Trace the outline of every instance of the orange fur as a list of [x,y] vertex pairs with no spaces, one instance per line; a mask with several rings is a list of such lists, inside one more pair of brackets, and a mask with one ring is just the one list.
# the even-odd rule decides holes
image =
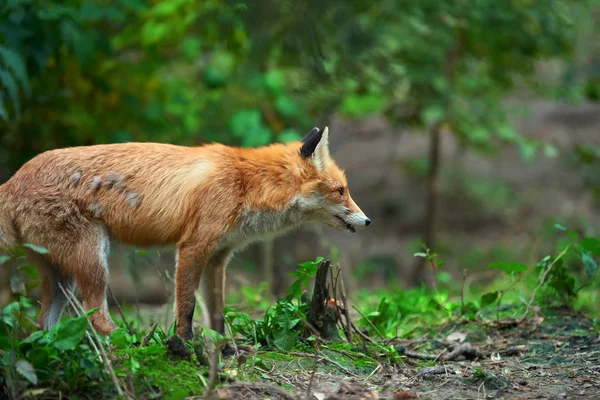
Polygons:
[[37,264],[42,272],[42,309],[38,318],[39,327],[51,327],[60,317],[65,301],[57,285],[69,286],[75,282],[80,290],[87,308],[99,307],[99,311],[90,318],[99,333],[108,334],[116,327],[107,311],[105,291],[108,280],[107,256],[110,237],[134,246],[177,245],[176,300],[178,334],[186,339],[192,337],[192,319],[195,303],[195,292],[204,273],[204,285],[212,328],[223,332],[224,273],[227,262],[235,250],[254,240],[284,232],[306,221],[321,221],[339,229],[352,231],[370,222],[351,198],[344,173],[329,157],[326,128],[323,138],[307,158],[299,154],[304,142],[277,144],[259,148],[235,148],[217,144],[189,147],[155,143],[126,143],[57,149],[40,154],[22,166],[9,181],[0,187],[0,251],[26,242],[45,247],[50,254],[37,257]]

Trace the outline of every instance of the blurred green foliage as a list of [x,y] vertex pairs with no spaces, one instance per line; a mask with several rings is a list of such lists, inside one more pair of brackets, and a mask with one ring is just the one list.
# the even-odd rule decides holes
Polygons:
[[110,2],[99,0],[6,0],[0,8],[0,144],[9,166],[13,168],[40,151],[59,146],[126,141],[166,141],[185,144],[213,141],[250,146],[299,139],[299,132],[318,124],[318,120],[338,111],[352,118],[381,112],[397,123],[416,123],[423,127],[444,123],[466,144],[488,150],[497,139],[519,144],[528,158],[541,144],[527,141],[508,124],[508,112],[501,104],[507,91],[526,82],[533,88],[540,84],[530,79],[538,58],[570,59],[582,25],[596,0],[574,1],[505,0],[396,2],[389,0],[374,2],[352,0],[323,3],[312,0],[262,2],[170,0],[117,0]]

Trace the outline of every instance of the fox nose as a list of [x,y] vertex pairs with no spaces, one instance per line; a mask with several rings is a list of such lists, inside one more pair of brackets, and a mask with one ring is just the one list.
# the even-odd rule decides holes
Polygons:
[[365,226],[369,226],[371,222],[371,221],[368,217],[365,221]]

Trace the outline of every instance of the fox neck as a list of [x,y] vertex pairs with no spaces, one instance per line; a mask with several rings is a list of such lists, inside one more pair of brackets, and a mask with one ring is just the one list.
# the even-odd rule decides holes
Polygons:
[[282,146],[270,147],[259,149],[250,149],[242,155],[239,162],[243,197],[241,213],[235,231],[230,234],[227,242],[236,247],[242,247],[251,242],[281,235],[298,226],[308,219],[305,207],[306,200],[304,195],[312,184],[307,180],[305,174],[292,149]]

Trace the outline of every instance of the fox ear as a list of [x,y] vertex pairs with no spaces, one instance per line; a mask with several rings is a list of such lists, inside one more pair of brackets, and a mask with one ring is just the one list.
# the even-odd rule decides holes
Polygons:
[[313,155],[318,145],[321,140],[323,133],[324,132],[315,126],[302,140],[302,146],[300,150],[301,156],[306,159]]
[[314,154],[314,161],[318,168],[321,172],[323,169],[327,168],[331,161],[329,150],[328,133],[328,127],[326,126],[322,132],[321,139],[317,145]]

